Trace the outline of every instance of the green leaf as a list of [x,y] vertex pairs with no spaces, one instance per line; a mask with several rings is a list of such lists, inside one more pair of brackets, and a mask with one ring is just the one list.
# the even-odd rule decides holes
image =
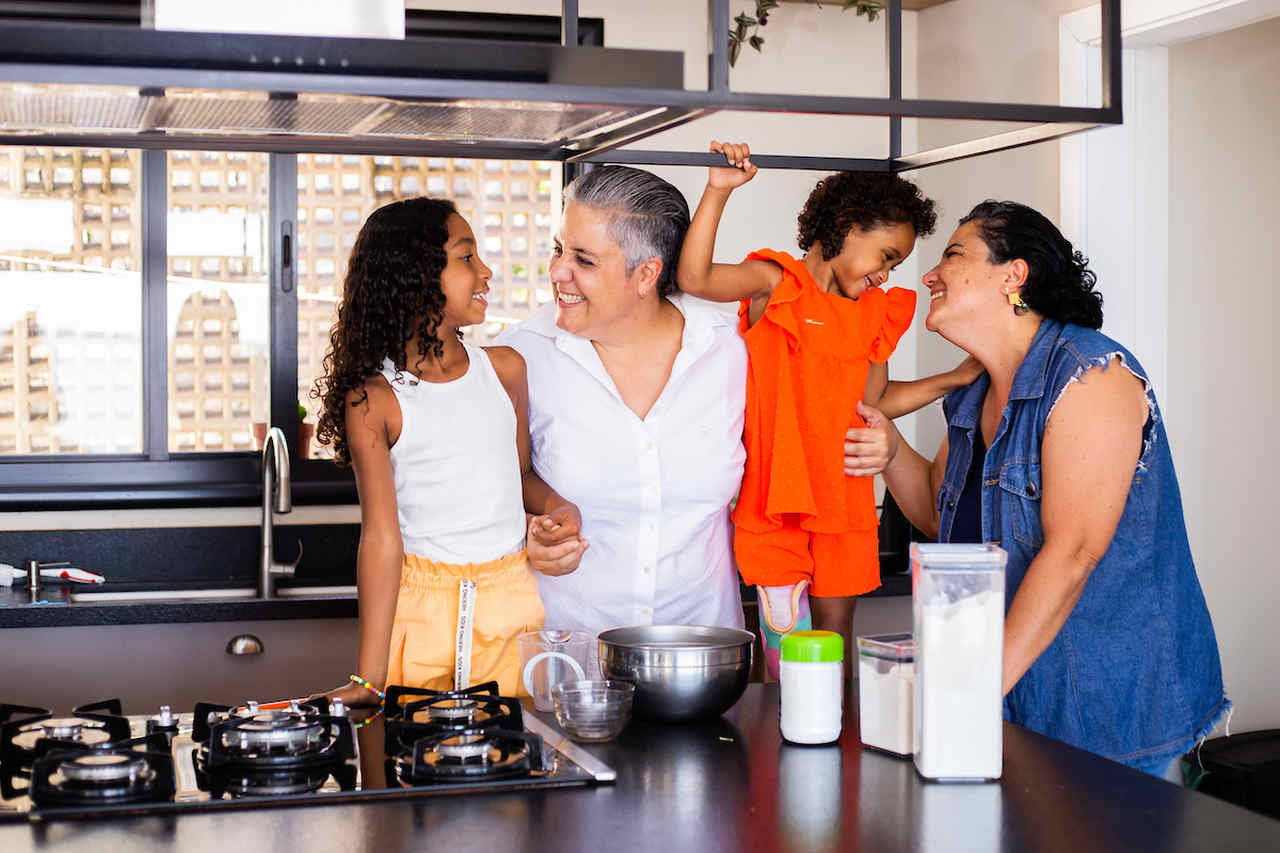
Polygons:
[[757,8],[757,13],[762,13],[767,12],[779,6],[778,0],[757,0],[756,6]]
[[736,39],[731,39],[729,49],[729,63],[731,67],[735,65],[737,59],[741,48],[741,41]]
[[744,13],[741,13],[734,19],[736,24],[740,27],[755,26],[757,21],[756,18],[749,16]]
[[750,37],[749,42],[750,46],[758,52],[760,52],[765,39],[759,35]]

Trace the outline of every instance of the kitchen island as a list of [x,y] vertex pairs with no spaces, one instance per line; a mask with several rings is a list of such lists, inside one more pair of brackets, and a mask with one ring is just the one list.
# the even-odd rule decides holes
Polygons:
[[520,851],[806,851],[829,850],[1179,851],[1280,850],[1280,822],[1144,775],[1006,723],[1004,777],[999,783],[950,785],[922,782],[909,761],[862,749],[857,736],[856,692],[851,689],[840,743],[822,748],[785,745],[778,734],[778,685],[752,684],[735,708],[716,721],[681,726],[634,722],[616,742],[585,747],[617,771],[617,784],[590,788],[372,801],[349,805],[248,809],[92,821],[0,826],[0,849],[10,853],[38,850],[222,851],[250,849]]

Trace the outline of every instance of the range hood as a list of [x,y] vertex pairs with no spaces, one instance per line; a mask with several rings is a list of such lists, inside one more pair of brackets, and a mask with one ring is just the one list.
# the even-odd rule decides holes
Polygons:
[[[176,32],[112,26],[41,23],[0,25],[0,142],[30,144],[240,148],[263,150],[423,153],[561,159],[580,151],[599,151],[674,126],[706,112],[696,107],[644,103],[655,98],[619,98],[616,92],[678,90],[683,88],[683,56],[680,52],[555,45],[526,42],[416,38],[404,40]],[[593,100],[580,97],[586,88],[606,96]]]

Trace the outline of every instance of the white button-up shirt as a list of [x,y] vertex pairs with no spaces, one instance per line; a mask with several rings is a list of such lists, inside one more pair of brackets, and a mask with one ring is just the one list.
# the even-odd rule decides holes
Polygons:
[[576,571],[559,577],[538,575],[549,628],[597,632],[614,627],[654,624],[688,624],[743,627],[743,616],[728,507],[740,485],[745,459],[743,440],[747,354],[733,315],[693,297],[679,294],[669,298],[685,317],[682,342],[665,387],[643,421],[626,406],[591,342],[556,327],[554,304],[499,337],[497,343],[518,349],[527,363],[533,468],[551,487],[580,508],[589,547]]

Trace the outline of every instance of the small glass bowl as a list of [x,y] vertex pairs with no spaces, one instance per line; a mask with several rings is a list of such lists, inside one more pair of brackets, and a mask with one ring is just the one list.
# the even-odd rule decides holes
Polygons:
[[556,683],[551,689],[551,697],[557,722],[572,740],[584,742],[602,742],[612,740],[624,729],[630,718],[636,685],[629,682],[610,680],[582,680]]

